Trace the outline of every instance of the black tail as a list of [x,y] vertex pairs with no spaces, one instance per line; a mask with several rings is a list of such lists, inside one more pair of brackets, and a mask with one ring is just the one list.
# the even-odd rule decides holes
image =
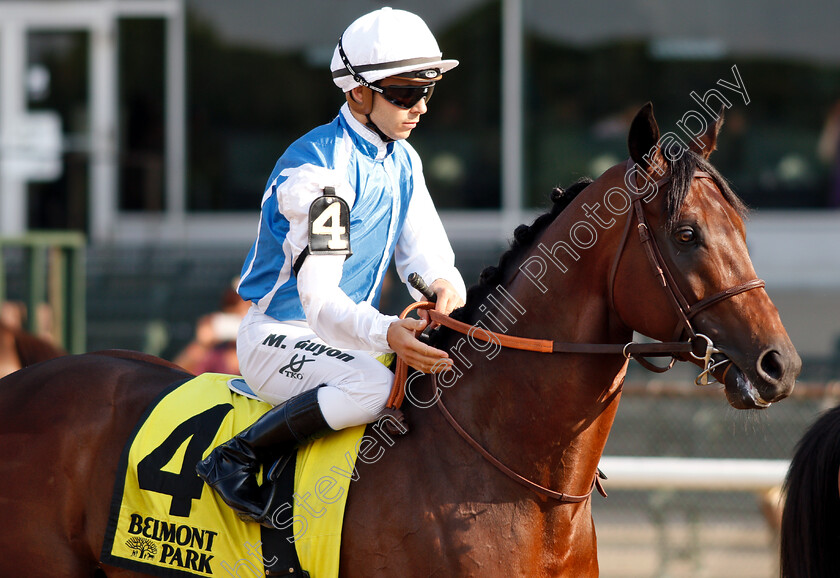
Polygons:
[[810,578],[840,576],[840,490],[837,485],[840,472],[840,405],[824,413],[809,429],[798,444],[784,484],[786,495],[781,531],[781,553],[780,568],[782,578]]

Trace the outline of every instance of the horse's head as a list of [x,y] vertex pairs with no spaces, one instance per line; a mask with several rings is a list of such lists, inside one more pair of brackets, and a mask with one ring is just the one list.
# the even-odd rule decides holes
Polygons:
[[[789,395],[801,368],[800,359],[783,326],[776,309],[756,275],[746,247],[743,204],[707,160],[714,149],[723,118],[722,110],[717,123],[710,123],[707,131],[686,149],[672,132],[661,137],[649,103],[636,115],[629,133],[630,164],[612,168],[612,178],[623,178],[632,198],[641,200],[637,209],[630,209],[626,243],[612,274],[613,308],[624,324],[640,333],[665,342],[696,333],[706,335],[715,346],[713,375],[725,384],[727,399],[735,409],[762,408]],[[645,232],[635,233],[636,227],[652,232],[652,242],[644,242]],[[703,360],[687,354],[683,357],[703,367]],[[639,210],[647,226],[639,225]]]

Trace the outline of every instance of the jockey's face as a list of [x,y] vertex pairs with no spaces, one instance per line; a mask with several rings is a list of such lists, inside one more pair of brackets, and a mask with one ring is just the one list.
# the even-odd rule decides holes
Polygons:
[[[373,106],[370,115],[370,120],[386,135],[395,140],[406,139],[417,125],[421,115],[426,113],[427,109],[426,98],[421,98],[408,109],[403,108],[386,100],[381,94],[373,92]],[[403,78],[389,77],[377,83],[380,87],[395,86],[414,86],[421,87],[430,85],[429,81],[420,81]]]

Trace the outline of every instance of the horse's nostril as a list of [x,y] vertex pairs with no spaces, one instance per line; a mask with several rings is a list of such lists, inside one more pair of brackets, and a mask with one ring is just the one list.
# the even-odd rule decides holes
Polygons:
[[777,350],[770,350],[763,353],[759,361],[759,371],[767,378],[774,381],[782,379],[784,372],[784,368],[781,355]]

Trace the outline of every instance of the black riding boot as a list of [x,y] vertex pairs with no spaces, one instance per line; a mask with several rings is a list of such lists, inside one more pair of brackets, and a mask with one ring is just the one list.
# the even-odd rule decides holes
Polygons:
[[265,512],[268,505],[256,477],[261,464],[265,465],[266,476],[269,465],[284,455],[290,453],[298,446],[332,431],[323,417],[317,401],[317,387],[290,399],[268,411],[246,430],[213,450],[207,458],[197,464],[196,472],[242,519],[263,522],[271,512]]

